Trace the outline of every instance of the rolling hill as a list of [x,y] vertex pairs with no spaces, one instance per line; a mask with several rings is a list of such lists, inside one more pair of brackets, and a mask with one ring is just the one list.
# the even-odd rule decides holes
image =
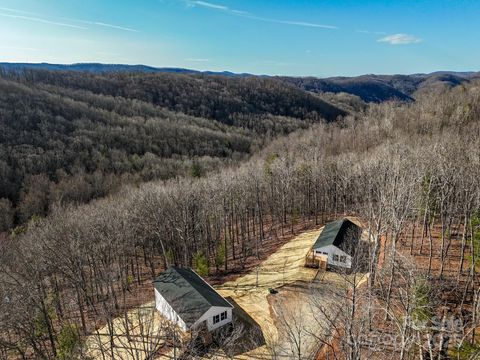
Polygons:
[[[357,96],[364,101],[377,103],[394,100],[405,101],[414,101],[417,91],[437,90],[439,87],[448,88],[480,78],[480,72],[461,72],[439,71],[428,74],[396,75],[365,75],[354,77],[335,77],[325,78],[280,76],[275,78],[281,81],[295,86],[303,90],[319,94],[326,93],[345,93]],[[115,73],[152,73],[175,74],[204,75],[219,75],[227,77],[245,77],[268,78],[268,76],[243,73],[239,74],[228,71],[216,72],[207,71],[203,72],[191,69],[177,68],[160,68],[142,65],[103,64],[97,63],[85,63],[68,65],[41,63],[37,64],[23,63],[0,63],[0,67],[8,71],[18,71],[28,69],[33,70],[74,71],[98,74]]]
[[312,77],[301,78],[295,77],[280,77],[281,80],[294,85],[304,90],[316,93],[332,92],[333,93],[346,93],[358,96],[365,102],[373,102],[377,103],[394,100],[405,101],[413,101],[416,96],[416,92],[420,90],[426,91],[440,87],[445,87],[450,88],[465,83],[467,83],[474,79],[480,78],[480,73],[469,72],[465,73],[445,72],[437,72],[430,74],[396,75],[366,75],[355,77],[337,77],[321,79]]
[[91,63],[61,64],[41,63],[16,63],[0,62],[0,68],[17,71],[26,69],[31,70],[69,71],[89,72],[94,73],[125,72],[161,73],[188,74],[201,74],[212,75],[235,76],[253,76],[250,74],[238,74],[228,71],[219,72],[207,71],[202,72],[197,70],[182,68],[173,68],[163,67],[161,68],[138,64],[139,65],[113,64]]
[[0,211],[13,214],[2,228],[26,221],[34,215],[47,215],[52,203],[80,203],[109,194],[123,183],[140,182],[184,176],[201,176],[208,171],[238,162],[276,137],[325,121],[333,121],[347,113],[312,94],[273,78],[212,76],[203,74],[87,72],[34,70],[27,70],[19,72],[4,72],[0,78]]

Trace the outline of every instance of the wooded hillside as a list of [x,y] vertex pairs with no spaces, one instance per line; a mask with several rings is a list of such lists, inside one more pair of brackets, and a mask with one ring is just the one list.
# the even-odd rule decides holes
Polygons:
[[[226,169],[199,179],[187,178],[125,187],[114,196],[77,207],[57,206],[50,217],[30,221],[27,231],[2,244],[0,267],[0,346],[4,352],[19,355],[32,352],[39,358],[51,358],[58,355],[62,348],[60,335],[67,324],[74,324],[81,335],[92,331],[87,314],[109,321],[123,311],[125,294],[153,278],[164,267],[171,264],[191,266],[206,274],[240,270],[249,259],[262,256],[264,238],[278,235],[300,223],[320,223],[323,215],[350,214],[360,216],[371,229],[375,249],[370,260],[370,271],[375,273],[379,260],[377,256],[383,238],[388,237],[387,260],[391,266],[382,276],[390,289],[382,299],[388,306],[395,303],[396,263],[404,258],[396,250],[413,223],[426,232],[430,243],[430,265],[423,268],[423,276],[441,289],[456,282],[462,308],[456,314],[461,320],[465,343],[475,347],[475,328],[480,325],[479,265],[480,165],[480,83],[472,84],[433,94],[425,94],[414,103],[373,105],[362,115],[348,117],[340,123],[319,124],[276,141],[237,169]],[[441,227],[441,247],[433,247],[431,232],[435,223]],[[428,298],[427,306],[433,312],[448,301],[441,297]],[[349,337],[342,351],[354,354],[359,345]],[[407,342],[402,345],[406,353],[417,356],[415,345]],[[411,328],[393,327],[403,337],[409,331],[418,336]],[[447,265],[461,257],[461,266],[454,269]],[[462,250],[455,255],[449,250],[452,246]],[[420,336],[432,335],[427,328]],[[262,102],[261,108],[269,107]]]
[[32,71],[4,71],[0,81],[0,209],[2,213],[0,231],[29,220],[32,216],[46,216],[53,203],[80,203],[112,193],[123,183],[135,183],[181,176],[200,176],[212,169],[243,159],[276,137],[319,122],[334,120],[346,112],[313,95],[272,79],[250,78],[231,78],[201,75],[122,73],[92,74],[73,72]]
[[369,102],[380,103],[386,101],[412,101],[418,97],[418,93],[427,92],[443,91],[462,84],[468,84],[469,82],[480,78],[480,73],[469,73],[440,72],[429,74],[395,75],[365,75],[354,77],[345,77],[321,78],[307,77],[303,78],[293,77],[279,77],[283,81],[296,86],[301,89],[315,93],[323,93],[327,92],[336,93],[348,93],[359,97],[364,101]]

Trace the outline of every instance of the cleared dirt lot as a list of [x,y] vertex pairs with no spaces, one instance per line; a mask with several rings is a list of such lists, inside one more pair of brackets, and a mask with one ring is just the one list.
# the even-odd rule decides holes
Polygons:
[[[293,351],[292,340],[285,328],[285,317],[300,317],[306,319],[313,315],[309,300],[313,296],[325,298],[325,307],[329,304],[328,288],[341,286],[341,278],[335,273],[320,273],[315,269],[304,268],[305,257],[323,228],[304,232],[279,248],[250,273],[215,287],[223,297],[231,297],[261,328],[266,344],[249,352],[235,356],[235,359],[269,359],[273,350],[280,358],[290,358]],[[172,358],[172,349],[161,341],[164,323],[159,313],[155,311],[153,302],[143,305],[144,315],[140,317],[138,309],[129,312],[128,320],[129,326],[127,331],[125,318],[118,318],[113,321],[113,337],[109,336],[111,332],[107,325],[99,330],[97,335],[91,336],[87,341],[90,356],[96,359],[112,359],[111,354],[102,355],[98,349],[100,344],[109,345],[110,340],[114,342],[116,348],[112,358],[143,360],[153,345],[160,349],[157,358],[162,359]],[[322,331],[321,322],[310,321],[302,335],[302,344],[310,350],[316,346],[316,340],[307,334]],[[145,342],[145,332],[154,345]],[[270,294],[269,288],[277,289],[278,294]],[[213,358],[223,358],[223,354],[219,352]]]
[[299,281],[308,282],[312,281],[317,274],[317,270],[304,268],[305,256],[315,241],[321,230],[315,230],[301,234],[283,246],[264,261],[259,268],[251,273],[239,278],[234,281],[216,287],[222,295],[232,297],[261,327],[266,338],[267,342],[276,341],[278,335],[271,316],[269,316],[270,312],[270,306],[267,298],[269,295],[268,288],[274,288]]
[[[254,350],[255,354],[246,353],[238,358],[251,358],[258,355],[267,354],[267,346],[274,343],[278,342],[278,334],[269,302],[267,298],[270,295],[267,288],[275,288],[297,282],[311,282],[318,272],[313,269],[308,269],[304,267],[305,256],[320,233],[320,229],[303,233],[284,245],[271,255],[254,271],[233,281],[227,282],[215,288],[225,297],[230,296],[259,324],[264,334],[267,344],[261,348]],[[86,345],[88,355],[96,359],[113,359],[143,359],[153,345],[144,343],[145,333],[151,341],[155,341],[155,346],[162,347],[162,340],[163,322],[161,316],[154,309],[154,301],[142,306],[143,311],[136,309],[129,312],[127,318],[118,318],[113,321],[113,327],[106,326],[98,330],[97,334],[90,336],[87,340]],[[110,341],[116,345],[113,354],[108,352],[102,355],[101,348],[110,348]],[[169,358],[171,351],[169,351],[158,358]]]
[[158,311],[154,307],[154,301],[139,308],[132,310],[124,317],[120,317],[113,320],[111,326],[106,326],[97,330],[96,334],[89,336],[85,344],[86,354],[93,359],[123,359],[121,360],[133,359],[137,360],[146,359],[148,354],[155,350],[168,354],[171,349],[165,345],[164,334],[167,328],[166,323]]

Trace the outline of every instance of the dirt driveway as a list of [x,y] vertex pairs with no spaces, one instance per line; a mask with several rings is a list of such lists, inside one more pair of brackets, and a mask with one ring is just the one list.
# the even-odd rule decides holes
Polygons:
[[[289,359],[295,350],[281,317],[295,316],[295,318],[307,319],[312,313],[309,300],[312,296],[325,296],[325,303],[328,304],[328,286],[339,286],[335,273],[327,273],[319,279],[317,270],[304,267],[305,257],[319,235],[322,229],[318,229],[300,234],[273,253],[257,268],[243,276],[215,287],[223,297],[231,297],[261,328],[266,344],[254,350],[235,357],[237,359],[270,359],[273,350],[279,357]],[[98,330],[98,334],[90,336],[86,343],[90,355],[96,359],[126,359],[143,360],[153,344],[144,341],[146,331],[147,337],[155,346],[162,347],[162,319],[158,312],[146,310],[154,308],[154,302],[142,305],[143,313],[136,309],[130,311],[127,318],[114,319],[112,329],[105,327]],[[302,334],[302,343],[305,348],[313,348],[316,342],[314,338],[308,337],[308,333],[321,331],[317,322],[310,322]],[[107,344],[112,340],[115,344],[115,354],[102,354],[99,350],[101,344]],[[171,352],[159,355],[158,359],[171,358]],[[269,288],[277,289],[278,293],[274,295],[270,294]],[[216,354],[215,358],[221,358],[222,354]],[[128,331],[124,323],[129,323]]]

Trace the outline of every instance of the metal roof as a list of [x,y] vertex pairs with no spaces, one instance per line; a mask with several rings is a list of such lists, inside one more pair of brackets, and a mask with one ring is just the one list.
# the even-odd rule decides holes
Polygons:
[[342,219],[327,224],[322,231],[313,246],[313,249],[316,249],[331,245],[344,249],[342,248],[346,248],[342,245],[348,237],[347,235],[351,234],[355,235],[353,240],[358,241],[361,233],[361,228],[349,220],[347,219]]
[[191,268],[170,267],[155,279],[154,283],[154,287],[175,311],[188,327],[192,326],[201,316],[213,306],[233,308],[233,306],[219,294],[206,282],[196,273]]

